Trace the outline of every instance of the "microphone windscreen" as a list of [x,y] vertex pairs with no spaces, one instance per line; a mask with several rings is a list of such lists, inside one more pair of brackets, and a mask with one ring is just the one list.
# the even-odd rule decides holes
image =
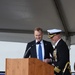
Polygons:
[[39,41],[35,44],[40,44],[40,41]]

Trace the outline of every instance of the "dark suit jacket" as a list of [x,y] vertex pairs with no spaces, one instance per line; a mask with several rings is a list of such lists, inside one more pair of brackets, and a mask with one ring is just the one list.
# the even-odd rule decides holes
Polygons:
[[[28,58],[30,56],[32,58],[37,58],[36,49],[36,44],[35,40],[33,41],[28,43],[26,49],[24,56],[24,58]],[[50,58],[50,54],[49,56],[50,52],[52,55],[53,51],[53,48],[51,43],[47,41],[43,40],[44,46],[44,48],[45,52],[44,50],[45,54],[44,58]],[[28,50],[30,51],[27,51]],[[27,52],[27,53],[26,54],[26,52]]]
[[[57,62],[54,62],[55,66],[57,67],[58,65],[59,69],[61,69],[62,72],[64,68],[67,62],[69,62],[69,51],[68,47],[65,42],[61,39],[58,43],[56,47],[57,53]],[[65,73],[63,75],[70,75],[70,74],[69,70],[66,69]],[[55,74],[58,75],[62,75],[62,73],[61,71],[59,74]]]

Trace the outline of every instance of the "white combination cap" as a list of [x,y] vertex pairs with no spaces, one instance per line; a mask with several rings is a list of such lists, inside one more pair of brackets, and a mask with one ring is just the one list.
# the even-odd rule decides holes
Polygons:
[[53,34],[62,32],[62,30],[58,29],[50,29],[46,31],[49,32],[47,33]]

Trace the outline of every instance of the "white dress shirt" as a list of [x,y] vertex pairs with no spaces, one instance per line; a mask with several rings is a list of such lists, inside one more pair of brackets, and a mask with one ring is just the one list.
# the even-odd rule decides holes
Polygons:
[[[44,61],[44,45],[43,41],[40,41],[42,49],[42,55]],[[37,58],[39,59],[38,49],[39,47],[38,48],[39,44],[36,44],[36,50]]]

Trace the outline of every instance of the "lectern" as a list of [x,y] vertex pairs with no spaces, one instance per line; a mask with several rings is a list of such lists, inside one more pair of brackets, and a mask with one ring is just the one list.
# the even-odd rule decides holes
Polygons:
[[7,58],[6,61],[6,67],[5,74],[8,75],[54,75],[54,69],[53,71],[54,67],[53,66],[43,62],[41,60],[34,58],[29,58],[17,59],[13,59]]

